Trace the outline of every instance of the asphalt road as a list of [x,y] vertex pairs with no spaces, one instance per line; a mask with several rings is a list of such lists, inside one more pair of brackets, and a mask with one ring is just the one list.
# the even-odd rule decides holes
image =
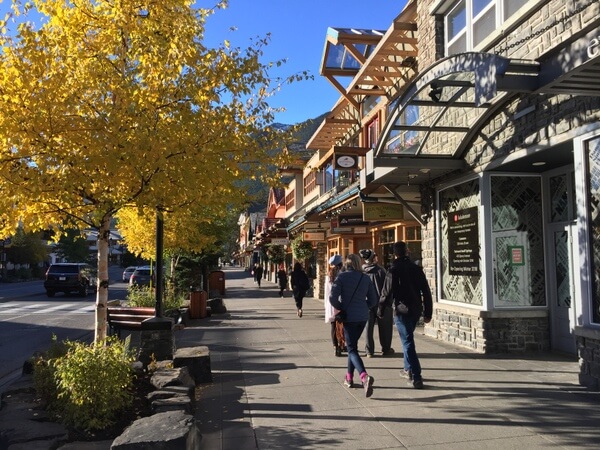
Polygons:
[[[34,352],[44,350],[50,345],[52,336],[56,335],[59,341],[67,339],[89,341],[93,338],[95,314],[95,293],[82,297],[71,295],[58,294],[51,299],[46,296],[42,280],[18,283],[0,283],[0,391],[21,374],[23,364]],[[109,268],[109,300],[124,299],[127,291],[127,284],[122,281],[122,268],[116,266]]]

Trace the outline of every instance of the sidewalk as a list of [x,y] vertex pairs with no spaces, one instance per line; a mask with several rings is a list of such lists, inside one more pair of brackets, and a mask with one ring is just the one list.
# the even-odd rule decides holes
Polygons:
[[[200,423],[203,449],[381,449],[500,449],[597,448],[600,444],[600,394],[587,391],[578,384],[577,359],[551,354],[533,356],[485,356],[439,342],[417,333],[417,349],[422,363],[425,389],[417,391],[399,376],[402,360],[401,346],[396,333],[394,339],[395,354],[389,357],[362,358],[368,371],[375,379],[373,397],[366,399],[362,388],[347,389],[342,384],[346,369],[346,357],[335,357],[329,337],[329,327],[324,323],[322,300],[305,298],[304,318],[298,318],[290,291],[281,300],[275,283],[264,280],[260,289],[254,285],[251,275],[239,268],[225,268],[227,313],[196,321],[192,326],[176,333],[177,348],[204,344],[210,348],[214,383],[200,386],[196,417]],[[364,334],[358,346],[364,349]]]

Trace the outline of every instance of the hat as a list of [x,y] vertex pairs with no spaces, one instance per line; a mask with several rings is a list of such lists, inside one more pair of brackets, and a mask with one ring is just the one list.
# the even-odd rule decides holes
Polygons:
[[336,254],[329,259],[329,264],[332,265],[337,265],[342,264],[343,260],[341,255],[337,254]]
[[361,249],[360,251],[359,249],[359,254],[363,260],[364,259],[366,261],[370,261],[375,255],[374,251],[370,249]]

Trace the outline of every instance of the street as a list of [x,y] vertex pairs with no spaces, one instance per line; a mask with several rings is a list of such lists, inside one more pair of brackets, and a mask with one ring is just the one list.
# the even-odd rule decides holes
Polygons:
[[[92,340],[94,325],[95,293],[82,297],[71,295],[58,294],[53,298],[47,297],[41,280],[18,283],[0,283],[0,393],[4,387],[21,373],[23,364],[34,352],[43,350],[49,346],[52,336],[56,335],[59,340]],[[126,295],[127,284],[122,281],[122,268],[115,266],[109,269],[110,284],[109,289],[109,300],[124,299]]]

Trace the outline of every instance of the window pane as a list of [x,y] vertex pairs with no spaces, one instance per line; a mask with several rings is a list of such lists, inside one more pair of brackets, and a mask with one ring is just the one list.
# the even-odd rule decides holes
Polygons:
[[473,46],[475,47],[494,31],[496,27],[495,20],[496,8],[492,7],[481,16],[473,25]]
[[593,323],[600,323],[600,138],[596,138],[586,143],[586,147],[587,159],[589,171],[587,183],[588,211],[590,211],[590,239],[592,247],[592,319]]
[[474,18],[478,16],[488,5],[493,3],[496,1],[494,0],[473,0],[473,10],[472,17]]
[[448,35],[447,37],[448,41],[450,41],[457,36],[460,32],[466,28],[466,14],[465,3],[466,2],[462,1],[453,9],[447,17],[447,31]]
[[466,44],[466,33],[464,33],[461,37],[454,42],[448,46],[448,56],[461,53],[466,52],[467,49]]
[[502,19],[506,20],[516,13],[516,12],[523,4],[524,3],[520,0],[504,0],[504,18]]

